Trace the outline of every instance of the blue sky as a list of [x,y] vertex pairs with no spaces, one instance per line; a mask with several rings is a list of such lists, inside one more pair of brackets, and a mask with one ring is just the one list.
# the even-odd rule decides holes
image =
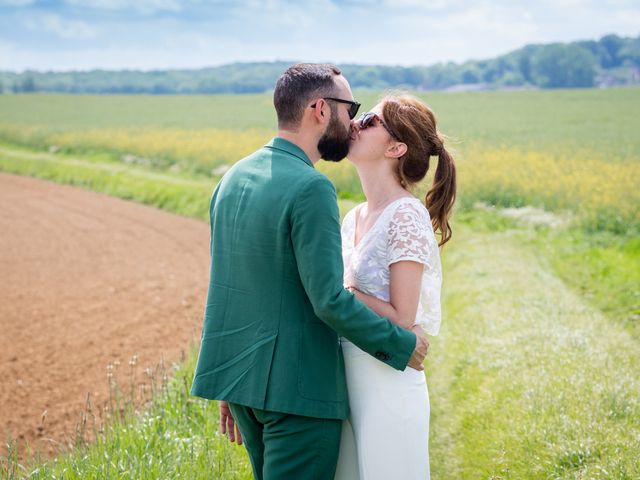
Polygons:
[[20,71],[29,68],[38,70],[136,69],[195,68],[235,62],[286,60],[345,63],[405,65],[429,65],[437,62],[489,58],[518,48],[526,44],[599,38],[608,32],[630,37],[640,35],[640,0],[469,1],[457,0],[240,0],[234,1],[212,0],[0,0],[0,70]]

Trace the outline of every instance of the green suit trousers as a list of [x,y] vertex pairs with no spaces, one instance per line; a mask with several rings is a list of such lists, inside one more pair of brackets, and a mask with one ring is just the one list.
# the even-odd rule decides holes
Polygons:
[[342,424],[342,420],[308,417],[264,410],[231,403],[229,406],[242,435],[245,446],[249,454],[255,480],[281,480],[286,479],[315,480],[332,480],[335,474],[339,451]]

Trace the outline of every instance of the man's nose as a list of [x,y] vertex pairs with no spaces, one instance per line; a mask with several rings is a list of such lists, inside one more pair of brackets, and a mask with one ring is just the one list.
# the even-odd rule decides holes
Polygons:
[[357,132],[360,130],[359,123],[356,119],[350,121],[351,130]]

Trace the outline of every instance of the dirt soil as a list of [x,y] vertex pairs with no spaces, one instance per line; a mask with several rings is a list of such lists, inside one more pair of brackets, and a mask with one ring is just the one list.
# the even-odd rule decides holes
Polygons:
[[110,388],[107,376],[107,366],[118,360],[125,382],[133,369],[128,363],[137,355],[137,376],[141,378],[146,367],[156,366],[164,357],[166,365],[178,360],[189,348],[190,342],[199,338],[209,270],[209,229],[205,223],[96,193],[34,179],[0,173],[0,443],[0,456],[6,453],[5,440],[9,435],[23,445],[27,441],[32,450],[50,456],[73,442],[89,392],[94,413],[107,403]]

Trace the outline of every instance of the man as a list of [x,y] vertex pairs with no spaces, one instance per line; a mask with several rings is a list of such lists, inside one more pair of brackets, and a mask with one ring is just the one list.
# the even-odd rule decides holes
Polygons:
[[278,136],[260,150],[234,165],[215,188],[210,207],[211,229],[211,274],[199,356],[191,394],[220,401],[221,424],[234,437],[233,413],[251,460],[254,476],[258,479],[332,479],[336,468],[342,420],[349,416],[343,359],[339,339],[340,334],[381,361],[401,371],[408,365],[421,370],[428,345],[422,333],[409,332],[376,315],[344,288],[339,218],[335,189],[329,180],[312,166],[320,159],[339,161],[348,153],[352,121],[359,107],[339,69],[333,65],[301,64],[290,67],[278,80],[273,96],[278,119]]

